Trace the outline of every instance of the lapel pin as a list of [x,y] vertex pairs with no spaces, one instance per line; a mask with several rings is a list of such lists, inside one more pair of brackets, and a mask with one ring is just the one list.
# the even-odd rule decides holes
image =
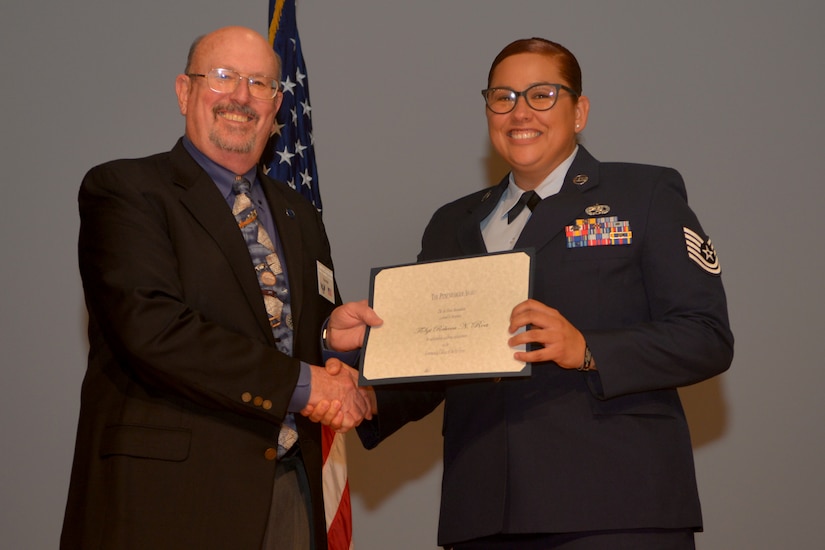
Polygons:
[[582,185],[586,183],[589,179],[587,175],[581,174],[580,174],[575,176],[572,180],[574,184],[578,185]]
[[295,213],[291,208],[287,208],[289,209],[286,209],[286,215],[290,218],[295,218]]

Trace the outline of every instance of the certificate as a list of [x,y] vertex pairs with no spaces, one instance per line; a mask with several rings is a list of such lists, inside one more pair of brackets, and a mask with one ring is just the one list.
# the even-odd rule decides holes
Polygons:
[[371,269],[370,305],[383,320],[382,326],[369,328],[361,355],[360,380],[361,385],[372,385],[446,379],[522,376],[530,375],[530,364],[513,359],[515,351],[524,350],[526,346],[512,347],[508,346],[510,313],[515,306],[530,297],[532,275],[530,251],[514,251],[425,263]]

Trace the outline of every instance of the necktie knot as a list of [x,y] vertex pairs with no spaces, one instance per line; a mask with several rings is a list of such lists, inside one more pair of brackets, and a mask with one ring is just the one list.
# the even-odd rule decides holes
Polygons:
[[235,195],[244,194],[249,194],[250,188],[250,183],[247,179],[237,176],[233,184],[233,192]]
[[512,222],[521,212],[526,205],[532,212],[542,199],[535,191],[531,190],[523,193],[516,204],[507,212],[508,224]]
[[249,181],[239,176],[233,181],[233,192],[235,195],[234,203],[232,207],[232,212],[238,221],[242,229],[250,223],[257,217],[257,213],[253,206],[250,195],[250,190],[251,186]]

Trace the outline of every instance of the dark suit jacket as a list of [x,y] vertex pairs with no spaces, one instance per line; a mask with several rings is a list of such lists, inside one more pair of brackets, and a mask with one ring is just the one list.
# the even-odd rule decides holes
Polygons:
[[[439,388],[382,388],[377,391],[379,416],[358,430],[366,446],[372,447],[407,422],[425,416],[444,398],[444,464],[439,539],[440,545],[501,533],[548,533],[637,528],[702,528],[688,427],[676,388],[704,380],[727,370],[732,359],[733,337],[729,329],[724,290],[719,276],[711,274],[688,257],[684,226],[705,236],[688,204],[682,177],[673,169],[621,163],[600,163],[581,147],[559,193],[542,201],[534,211],[515,247],[535,249],[533,298],[557,309],[584,334],[597,362],[597,374],[561,369],[555,363],[532,365],[532,377],[451,383]],[[469,195],[437,210],[424,234],[419,261],[435,260],[485,252],[479,224],[492,210],[507,185],[507,178],[496,187]],[[594,204],[609,205],[609,215],[631,223],[632,244],[568,248],[564,228],[589,215],[584,210]]]
[[[277,351],[246,245],[227,204],[212,181],[178,142],[171,152],[135,160],[119,160],[93,168],[84,179],[79,196],[80,218],[79,261],[89,318],[90,354],[82,389],[80,418],[61,548],[164,549],[197,548],[260,549],[271,501],[275,464],[271,456],[280,426],[299,375],[299,359],[321,365],[319,332],[333,305],[318,294],[316,260],[332,268],[328,241],[319,214],[304,197],[259,173],[286,256],[294,322],[294,359]],[[321,494],[321,429],[297,415],[301,447],[312,490],[316,540],[325,549],[323,501]]]

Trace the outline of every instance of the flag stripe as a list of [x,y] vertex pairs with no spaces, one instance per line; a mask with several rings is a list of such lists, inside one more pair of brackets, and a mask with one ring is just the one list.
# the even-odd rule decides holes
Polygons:
[[323,470],[322,474],[326,521],[328,536],[328,550],[348,550],[352,548],[352,528],[351,505],[347,473],[345,440],[343,434],[339,434],[323,425],[322,435]]
[[352,530],[349,485],[346,484],[340,505],[333,521],[329,526],[328,533],[328,547],[331,549],[352,550],[354,548],[352,540]]

